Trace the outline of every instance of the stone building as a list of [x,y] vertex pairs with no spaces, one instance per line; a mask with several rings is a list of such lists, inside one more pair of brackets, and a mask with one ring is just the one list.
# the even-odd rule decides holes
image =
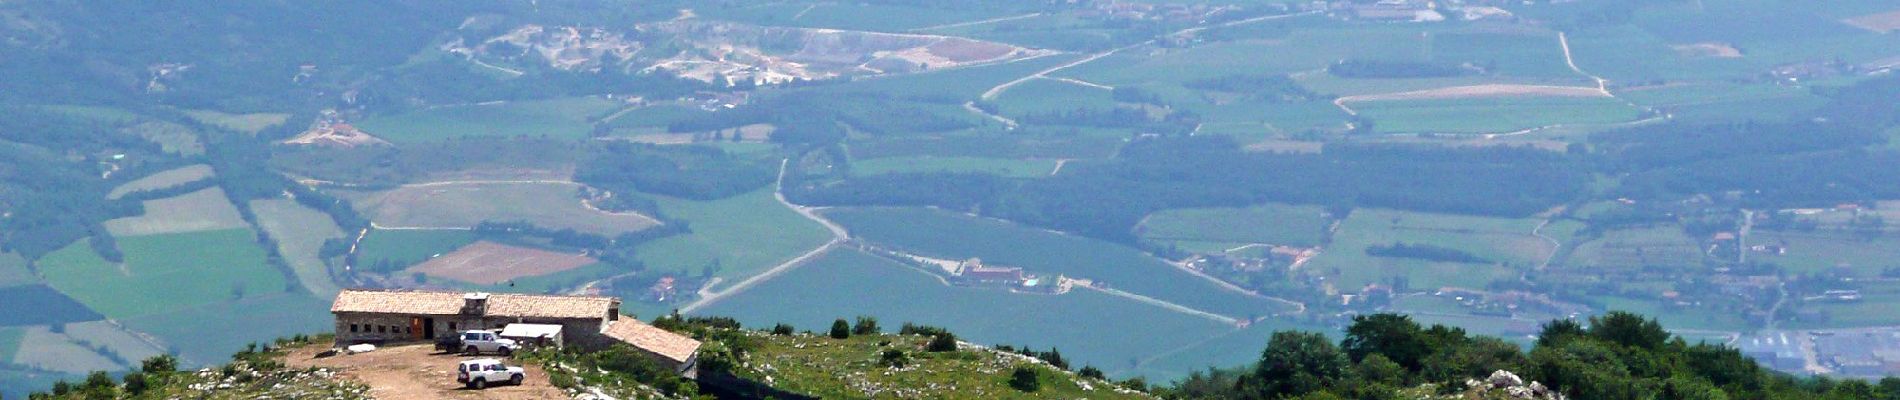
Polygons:
[[660,362],[688,374],[694,366],[700,342],[687,337],[656,328],[620,313],[620,300],[605,296],[575,296],[427,291],[347,289],[338,294],[331,308],[337,344],[378,343],[429,341],[468,330],[498,330],[512,323],[558,325],[565,344],[588,348],[600,348],[624,342],[655,357]]

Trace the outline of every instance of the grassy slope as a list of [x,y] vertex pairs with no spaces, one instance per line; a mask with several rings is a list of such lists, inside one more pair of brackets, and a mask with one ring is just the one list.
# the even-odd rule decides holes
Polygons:
[[[875,316],[891,329],[908,322],[946,327],[968,341],[986,344],[1026,345],[1038,349],[1057,347],[1078,366],[1091,363],[1106,370],[1123,372],[1132,362],[1232,330],[1220,323],[1084,289],[1057,296],[1018,294],[997,290],[947,286],[929,274],[884,259],[851,250],[838,250],[799,268],[703,310],[704,315],[732,316],[753,327],[783,322],[805,330],[820,331],[834,319],[863,315]],[[1167,376],[1178,376],[1188,371],[1180,370]]]
[[774,199],[770,187],[749,193],[713,201],[694,201],[656,196],[665,215],[688,220],[693,233],[668,237],[641,245],[637,250],[638,258],[653,270],[671,270],[683,273],[699,273],[703,267],[719,265],[718,275],[730,282],[755,274],[821,245],[829,239],[824,228],[780,204]]
[[1255,243],[1297,246],[1317,246],[1325,239],[1325,230],[1330,221],[1321,207],[1267,204],[1245,208],[1214,208],[1166,210],[1149,215],[1137,229],[1143,239],[1157,242],[1176,241],[1211,242],[1236,245]]
[[[1128,399],[1147,398],[1141,395],[1116,393],[1107,382],[1085,379],[1018,356],[986,351],[969,351],[933,353],[923,351],[929,337],[891,335],[857,336],[841,340],[817,335],[775,336],[758,336],[761,346],[748,357],[748,362],[758,368],[769,365],[777,370],[759,374],[772,377],[775,387],[825,398],[855,398],[894,399],[948,396],[955,398]],[[1040,389],[1035,392],[1022,392],[1008,386],[1012,370],[1019,366],[1029,366],[1038,371]],[[910,354],[912,364],[899,370],[876,364],[880,355],[891,348]],[[874,390],[878,393],[867,396],[866,392]]]
[[826,215],[847,227],[855,237],[932,257],[951,259],[978,257],[991,264],[1019,266],[1036,273],[1064,274],[1072,278],[1091,279],[1115,288],[1202,310],[1239,318],[1270,314],[1284,310],[1287,305],[1223,290],[1212,283],[1184,272],[1135,249],[1103,241],[1054,233],[987,219],[980,219],[929,209],[877,208],[828,210]]
[[325,262],[317,257],[323,242],[333,238],[343,238],[344,234],[329,216],[318,211],[302,206],[293,200],[283,199],[268,200],[252,200],[249,207],[256,213],[259,226],[278,242],[279,251],[294,271],[301,286],[320,297],[329,297],[341,290],[331,279]]
[[245,228],[203,232],[125,237],[117,240],[127,260],[123,268],[99,258],[87,243],[82,241],[44,257],[40,263],[42,272],[52,286],[105,315],[114,318],[127,318],[168,312],[188,307],[231,300],[239,290],[247,298],[285,292],[286,283],[280,273],[265,263],[263,250],[255,245],[253,233]]

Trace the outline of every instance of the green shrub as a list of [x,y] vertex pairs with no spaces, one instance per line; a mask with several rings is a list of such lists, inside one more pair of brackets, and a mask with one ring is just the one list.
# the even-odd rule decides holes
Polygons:
[[908,364],[909,358],[907,354],[900,350],[892,349],[882,352],[880,357],[879,364],[891,368],[902,368]]
[[878,326],[876,318],[867,316],[860,316],[856,318],[856,323],[852,328],[852,334],[857,335],[874,335],[881,333],[881,328]]
[[927,344],[927,351],[934,352],[948,352],[957,350],[957,341],[955,335],[947,332],[934,336],[931,341]]
[[783,323],[779,323],[772,328],[771,332],[773,335],[784,336],[789,336],[794,333],[794,329],[791,325]]
[[1011,387],[1024,392],[1037,392],[1040,388],[1040,384],[1037,373],[1033,368],[1026,366],[1019,366],[1013,372],[1008,384]]
[[829,336],[835,339],[845,339],[850,337],[851,331],[848,323],[843,319],[836,319],[831,328]]

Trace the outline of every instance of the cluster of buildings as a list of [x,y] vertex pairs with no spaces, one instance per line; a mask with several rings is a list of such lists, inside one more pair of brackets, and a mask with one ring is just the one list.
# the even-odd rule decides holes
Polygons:
[[431,291],[350,289],[339,292],[331,307],[337,345],[368,343],[425,342],[453,336],[468,330],[500,330],[505,338],[512,332],[528,341],[596,349],[623,343],[644,353],[661,364],[691,377],[698,361],[699,341],[652,326],[620,313],[620,299],[604,296],[573,296]]
[[1842,330],[1769,332],[1740,339],[1737,346],[1743,353],[1763,365],[1780,371],[1799,374],[1826,373],[1838,376],[1874,378],[1900,374],[1900,326]]
[[1050,279],[1026,273],[1021,267],[997,266],[985,265],[979,258],[972,258],[959,263],[952,272],[953,282],[961,285],[970,286],[1004,288],[1021,292],[1061,294],[1070,289],[1070,282],[1059,275]]

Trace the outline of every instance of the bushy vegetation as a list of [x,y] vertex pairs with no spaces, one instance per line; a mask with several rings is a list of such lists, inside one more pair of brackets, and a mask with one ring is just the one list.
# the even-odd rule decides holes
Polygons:
[[699,200],[720,199],[752,191],[771,183],[775,175],[775,166],[763,161],[741,159],[714,147],[692,146],[659,146],[623,143],[616,143],[596,148],[574,176],[577,181],[618,194],[623,193],[628,197],[641,192]]
[[1498,370],[1511,371],[1577,399],[1900,399],[1900,378],[1886,378],[1877,385],[1858,380],[1802,379],[1764,369],[1732,347],[1703,343],[1691,344],[1666,332],[1657,321],[1626,312],[1612,312],[1587,321],[1559,320],[1545,324],[1534,346],[1528,352],[1497,338],[1468,335],[1464,330],[1440,325],[1424,327],[1405,316],[1384,314],[1356,316],[1337,346],[1322,334],[1301,332],[1276,332],[1259,362],[1249,368],[1208,370],[1156,391],[1165,398],[1202,399],[1358,398],[1391,400],[1422,386],[1443,395],[1461,393],[1468,379],[1480,379]]

